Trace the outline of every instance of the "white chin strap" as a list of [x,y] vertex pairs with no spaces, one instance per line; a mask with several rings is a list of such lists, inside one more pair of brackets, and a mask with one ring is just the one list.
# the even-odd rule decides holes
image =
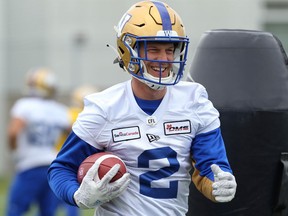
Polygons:
[[[144,75],[143,73],[145,79],[147,79],[149,80],[140,80],[143,82],[151,88],[155,90],[161,90],[165,88],[166,86],[162,84],[159,84],[147,81],[150,80],[157,82],[160,79],[156,77],[155,77],[145,71],[147,70],[145,69]],[[161,82],[164,83],[171,83],[171,82],[173,78],[173,74],[171,71],[170,74],[168,77],[162,78],[161,77]]]

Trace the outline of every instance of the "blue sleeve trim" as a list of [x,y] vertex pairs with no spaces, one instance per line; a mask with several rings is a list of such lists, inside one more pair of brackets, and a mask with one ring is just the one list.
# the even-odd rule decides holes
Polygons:
[[227,158],[226,151],[220,128],[215,129],[209,132],[200,134],[196,136],[193,140],[191,147],[191,153],[195,162],[195,167],[199,172],[200,176],[204,177],[205,176],[214,182],[214,176],[212,171],[210,167],[213,164],[217,164],[223,171],[232,172],[230,165]]
[[90,155],[102,151],[95,148],[89,144],[82,140],[73,132],[71,132],[62,147],[55,160],[51,164],[48,171],[48,178],[49,184],[51,188],[59,199],[63,200],[68,203],[72,205],[76,205],[74,201],[73,196],[75,192],[78,188],[79,184],[77,180],[77,174],[78,168],[83,160]]

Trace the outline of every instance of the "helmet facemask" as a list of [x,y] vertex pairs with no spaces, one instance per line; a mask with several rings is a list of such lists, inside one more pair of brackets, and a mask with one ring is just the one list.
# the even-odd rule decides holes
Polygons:
[[[158,37],[140,37],[129,34],[126,34],[123,38],[123,44],[126,46],[130,53],[130,60],[128,64],[124,69],[136,78],[142,82],[146,84],[151,88],[156,90],[160,90],[164,88],[169,85],[174,85],[178,83],[182,77],[187,58],[188,43],[190,43],[186,37],[156,36]],[[149,42],[164,43],[174,43],[174,56],[173,60],[156,60],[148,58],[147,49],[147,45]],[[161,72],[163,68],[163,65],[172,65],[171,69],[167,77],[162,77],[162,73],[159,71],[159,76],[154,76],[148,73],[147,69],[144,62],[148,62],[146,61],[158,63]],[[144,45],[144,56],[140,56],[140,47]]]

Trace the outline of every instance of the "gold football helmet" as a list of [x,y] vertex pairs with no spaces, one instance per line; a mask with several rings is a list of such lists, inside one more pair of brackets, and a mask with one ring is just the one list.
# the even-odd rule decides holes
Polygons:
[[26,77],[27,93],[29,96],[48,97],[53,97],[55,93],[56,89],[56,79],[54,74],[50,69],[43,67],[39,68],[35,68],[31,69],[27,72]]
[[71,95],[71,105],[75,107],[81,108],[81,110],[84,106],[84,104],[83,100],[85,96],[94,93],[99,92],[99,89],[95,87],[92,85],[82,85],[74,89]]
[[[133,5],[123,16],[115,29],[117,33],[117,50],[119,55],[118,60],[121,67],[136,78],[145,83],[150,87],[154,89],[162,89],[167,85],[173,85],[179,82],[183,74],[185,63],[186,65],[188,46],[189,40],[185,34],[184,26],[180,17],[174,10],[165,3],[158,1],[143,1]],[[148,42],[156,42],[173,43],[175,46],[174,57],[174,61],[153,60],[153,62],[159,62],[159,67],[161,67],[161,63],[169,63],[174,65],[168,77],[161,77],[161,73],[158,78],[148,74],[145,68],[144,61],[148,61],[146,52],[145,58],[140,58],[139,52],[140,42],[146,47]]]

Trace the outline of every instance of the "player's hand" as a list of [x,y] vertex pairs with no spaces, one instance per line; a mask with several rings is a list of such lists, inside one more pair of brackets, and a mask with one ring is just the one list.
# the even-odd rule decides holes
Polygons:
[[237,184],[235,180],[235,178],[231,173],[223,171],[218,165],[214,164],[212,165],[211,166],[212,171],[214,174],[214,182],[212,185],[213,191],[212,189],[212,194],[217,202],[227,202],[231,201],[234,197],[236,192]]
[[111,179],[115,176],[121,166],[118,164],[114,165],[106,174],[100,181],[98,177],[96,178],[100,162],[98,159],[88,171],[83,179],[81,184],[77,191],[74,194],[74,199],[78,207],[86,209],[89,208],[95,208],[102,204],[111,200],[119,196],[128,186],[130,182],[130,174],[126,173],[119,179],[113,182],[109,183]]

